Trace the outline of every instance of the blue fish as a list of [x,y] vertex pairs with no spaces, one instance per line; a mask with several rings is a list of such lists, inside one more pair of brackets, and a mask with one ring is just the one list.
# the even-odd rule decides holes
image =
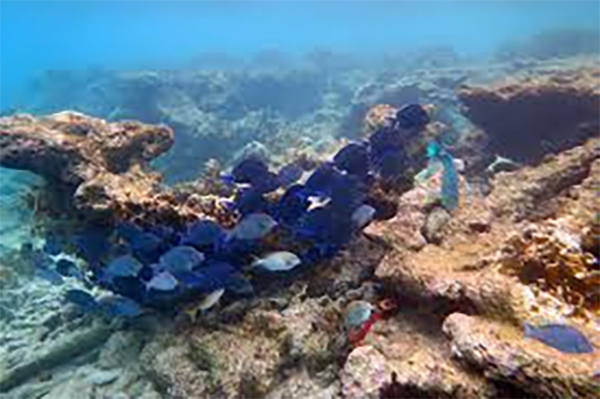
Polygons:
[[253,185],[260,184],[260,180],[264,179],[269,173],[267,165],[261,160],[254,158],[248,158],[243,160],[233,168],[231,175],[235,183],[245,183]]
[[234,239],[239,240],[257,240],[262,238],[268,234],[277,226],[277,222],[270,216],[264,213],[254,213],[244,217],[228,234],[227,241]]
[[276,204],[274,213],[276,220],[285,225],[290,226],[296,223],[299,218],[307,211],[310,205],[310,202],[303,185],[298,184],[290,186]]
[[159,291],[172,291],[177,288],[178,282],[172,274],[168,271],[164,271],[154,276],[146,285],[147,289],[153,289]]
[[459,178],[455,167],[453,158],[437,141],[433,140],[427,145],[427,157],[431,160],[437,160],[442,164],[443,168],[442,180],[441,197],[442,206],[447,210],[452,211],[458,207],[459,199]]
[[102,276],[102,280],[109,282],[116,277],[135,277],[139,273],[143,266],[136,258],[130,255],[122,255],[112,260],[101,272]]
[[348,214],[363,203],[367,195],[367,187],[363,180],[357,176],[348,174],[338,176],[332,183],[328,190],[328,194],[331,200],[331,206],[339,212]]
[[200,249],[214,246],[225,234],[222,228],[214,222],[210,220],[202,220],[191,225],[181,240],[181,245],[190,245]]
[[342,174],[331,164],[327,163],[314,170],[304,185],[307,196],[312,196],[329,197],[331,188]]
[[175,237],[175,230],[171,227],[160,224],[156,224],[158,225],[153,225],[148,228],[148,232],[153,234],[164,242],[173,242]]
[[279,183],[282,187],[286,187],[290,186],[295,183],[303,176],[304,171],[298,164],[292,163],[281,168],[278,173],[278,177]]
[[117,232],[118,236],[128,242],[132,242],[136,237],[140,235],[144,232],[142,228],[133,223],[129,222],[120,222],[116,227]]
[[234,209],[236,210],[243,216],[253,213],[263,212],[269,214],[270,204],[266,199],[261,192],[251,188],[252,189],[239,190],[234,201],[235,204]]
[[381,153],[378,159],[374,160],[374,167],[381,177],[383,179],[388,181],[397,179],[403,174],[407,167],[407,159],[405,153],[401,150],[390,149]]
[[49,282],[54,285],[60,285],[64,283],[62,276],[57,272],[55,270],[44,268],[36,268],[35,270],[35,274],[36,276],[45,280]]
[[159,264],[160,269],[172,272],[179,271],[189,271],[199,266],[203,262],[205,258],[204,254],[200,252],[193,247],[189,246],[181,245],[172,248],[160,257]]
[[216,262],[211,262],[206,266],[194,271],[181,271],[173,273],[173,275],[183,289],[186,290],[202,293],[208,293],[225,287],[233,276],[237,273],[237,269],[228,263],[215,261]]
[[524,323],[524,333],[526,337],[535,339],[564,353],[590,353],[594,351],[594,348],[588,339],[580,331],[573,327],[561,324],[548,324],[540,326],[534,326]]
[[367,146],[362,143],[353,142],[344,147],[335,155],[333,160],[335,165],[339,170],[346,171],[347,173],[362,176],[367,174],[369,170],[369,154]]
[[131,317],[135,317],[139,316],[143,312],[139,304],[133,300],[122,296],[111,295],[104,297],[100,298],[97,302],[103,311],[109,314],[114,316]]
[[329,244],[342,245],[351,240],[353,229],[351,215],[341,214],[335,210],[332,206],[327,205],[312,210],[305,214],[299,221],[298,225],[294,230],[295,235],[301,239],[307,239],[321,244],[325,243]]
[[418,104],[410,104],[405,106],[398,110],[395,116],[395,125],[400,128],[405,129],[413,129],[419,131],[423,129],[430,121],[429,115],[425,109]]
[[144,302],[147,290],[146,287],[146,283],[138,277],[133,277],[130,276],[126,277],[115,277],[112,281],[109,288],[113,292],[120,295],[134,300],[140,303]]
[[95,299],[89,292],[78,289],[69,289],[65,294],[65,300],[78,306],[87,311],[93,311],[98,309],[98,305]]
[[154,234],[149,232],[144,232],[141,234],[136,236],[129,244],[133,254],[145,264],[155,262],[165,249],[165,242],[161,238]]
[[43,251],[48,254],[54,256],[59,255],[62,251],[62,247],[58,239],[55,235],[51,234],[46,237],[45,242],[43,246]]
[[109,251],[110,249],[110,243],[109,239],[111,231],[106,228],[101,226],[90,226],[73,238],[73,244],[75,245],[80,256],[86,260],[90,264],[96,266]]
[[368,140],[369,144],[371,164],[373,164],[382,157],[385,152],[396,150],[401,150],[405,144],[401,133],[394,129],[383,127],[372,133]]
[[65,277],[74,277],[80,280],[85,280],[85,275],[77,266],[74,262],[68,259],[62,258],[57,261],[55,268],[58,273]]
[[269,193],[276,190],[280,187],[280,183],[279,179],[277,175],[271,172],[267,172],[259,179],[254,179],[253,183],[251,183],[252,188],[256,191],[262,194]]

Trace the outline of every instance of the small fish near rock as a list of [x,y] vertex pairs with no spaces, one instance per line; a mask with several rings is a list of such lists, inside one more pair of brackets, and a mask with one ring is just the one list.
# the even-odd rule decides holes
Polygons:
[[154,276],[146,283],[146,287],[148,290],[165,291],[170,291],[175,290],[178,285],[178,282],[172,274],[168,271],[164,271]]
[[193,247],[189,246],[182,245],[174,247],[160,257],[159,262],[159,267],[163,270],[167,270],[171,272],[182,271],[189,271],[199,266],[203,262],[205,258],[204,254],[200,252]]
[[301,264],[301,260],[298,256],[293,253],[286,251],[279,251],[266,255],[265,257],[258,259],[252,263],[251,268],[258,268],[272,272],[276,272],[289,271]]
[[377,311],[376,307],[367,301],[361,300],[357,300],[350,303],[346,308],[344,316],[344,320],[348,335],[348,341],[354,346],[359,345],[364,339],[370,331],[373,326],[381,317],[381,313]]
[[227,241],[230,241],[234,239],[239,240],[257,240],[262,238],[268,234],[277,226],[277,222],[270,216],[264,213],[253,213],[243,218],[227,235]]
[[525,322],[524,329],[525,337],[535,339],[543,343],[564,353],[569,353],[573,354],[582,353],[590,353],[594,351],[594,348],[586,336],[577,329],[571,326],[562,324],[547,324],[539,326],[534,326]]

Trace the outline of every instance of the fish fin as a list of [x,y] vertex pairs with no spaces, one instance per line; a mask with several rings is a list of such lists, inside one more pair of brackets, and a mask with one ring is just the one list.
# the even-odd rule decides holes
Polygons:
[[531,337],[533,334],[535,327],[531,324],[527,322],[525,322],[523,323],[524,335],[527,337]]

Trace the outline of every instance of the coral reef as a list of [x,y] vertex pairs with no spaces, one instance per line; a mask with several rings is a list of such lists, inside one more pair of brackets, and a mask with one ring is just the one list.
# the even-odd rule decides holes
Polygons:
[[598,288],[600,281],[600,268],[594,255],[581,251],[577,235],[565,231],[565,228],[547,226],[526,230],[521,237],[517,236],[507,241],[506,247],[502,248],[500,258],[496,261],[500,263],[501,271],[516,276],[524,284],[537,286],[542,290],[551,292],[580,311],[588,310],[598,313],[600,309],[600,295]]
[[195,219],[205,212],[220,217],[214,197],[179,193],[162,186],[160,174],[150,170],[148,163],[169,149],[173,143],[173,131],[165,126],[146,125],[136,122],[110,122],[73,112],[63,112],[45,117],[36,118],[29,115],[19,115],[0,119],[0,166],[30,171],[47,180],[45,204],[52,211],[76,212],[80,218],[90,221],[108,223],[115,220],[136,218],[152,222],[165,222],[176,224]]
[[135,122],[106,123],[102,120],[71,112],[63,112],[39,119],[26,115],[1,118],[0,123],[0,166],[30,171],[45,178],[51,185],[63,191],[65,200],[73,202],[83,216],[94,218],[121,211],[120,207],[133,208],[150,196],[159,183],[159,176],[145,171],[147,163],[170,148],[173,142],[173,133],[169,128],[145,125]]
[[592,65],[564,71],[555,71],[551,73],[517,76],[482,86],[464,86],[457,94],[466,107],[466,115],[486,132],[488,139],[488,151],[522,163],[533,164],[538,163],[546,153],[561,151],[582,143],[588,138],[598,136],[600,115],[600,94],[597,83],[599,78],[596,66]]
[[[181,314],[174,319],[151,313],[134,320],[104,320],[63,303],[64,291],[83,285],[73,277],[59,288],[43,282],[22,285],[11,277],[0,296],[1,344],[0,391],[9,397],[138,397],[152,399],[162,397],[256,397],[399,398],[408,397],[479,398],[540,396],[593,398],[598,394],[596,359],[600,345],[598,334],[598,232],[597,175],[600,171],[600,141],[587,133],[578,141],[525,154],[527,166],[489,176],[490,195],[480,194],[464,174],[458,174],[459,207],[445,210],[439,194],[444,178],[443,170],[419,174],[419,178],[400,189],[389,189],[377,179],[364,202],[378,208],[367,229],[348,238],[333,256],[287,274],[256,276],[255,296],[223,299],[192,321]],[[100,173],[100,182],[114,182],[110,207],[96,206],[89,196],[79,211],[136,215],[151,226],[157,222],[168,224],[209,214],[227,228],[235,224],[225,213],[219,220],[218,197],[234,194],[223,183],[219,161],[204,164],[198,156],[195,173],[204,169],[205,178],[173,189],[160,188],[145,164],[168,147],[173,136],[165,127],[163,141],[136,141],[132,153],[121,154],[127,167],[112,169],[118,160],[87,157],[103,151],[88,142],[87,136],[115,131],[127,137],[127,125],[135,132],[164,132],[158,127],[126,123],[107,123],[80,115],[61,114],[48,118],[18,117],[2,118],[1,164],[31,169],[74,190],[98,175],[81,171]],[[524,335],[523,323],[555,322],[572,325],[588,337],[595,351],[589,354],[567,354]],[[360,112],[345,114],[362,119],[372,105],[389,102],[368,114],[368,127],[377,132],[384,115],[397,112],[401,103],[381,99],[403,86],[393,76],[369,93],[360,93]],[[50,156],[64,157],[62,149],[72,142],[81,144],[60,174],[35,163],[19,164],[18,157],[29,157],[23,143],[9,137],[43,138],[52,133],[38,148],[52,149]],[[382,315],[360,342],[354,342],[344,324],[345,307],[357,300],[369,302]],[[576,96],[593,91],[593,79],[571,80],[550,67],[545,88],[555,86]],[[429,98],[433,100],[440,87],[459,84],[459,70],[439,75]],[[136,175],[149,189],[132,198],[118,194]],[[488,156],[498,148],[495,126],[481,125],[491,144],[484,148]],[[518,80],[512,83],[511,93],[530,93],[532,82]],[[587,114],[561,126],[561,135],[590,118]],[[531,135],[540,141],[544,124],[529,125]],[[231,155],[257,138],[254,133],[239,141]],[[287,237],[269,238],[264,247],[277,248]],[[332,141],[315,159],[320,159],[341,143]],[[308,171],[319,165],[306,155],[302,162]],[[163,79],[147,75],[148,91]],[[437,99],[437,103],[455,108],[454,98]],[[0,259],[3,268],[17,266],[11,257]],[[423,166],[424,156],[420,160],[407,174],[411,177]],[[333,117],[320,127],[327,130],[342,118]],[[233,102],[225,113],[241,112],[242,106]],[[446,116],[445,122],[461,123],[459,115]],[[207,115],[181,113],[198,122]],[[437,129],[431,126],[424,133],[439,138]],[[511,147],[524,148],[523,141],[511,141]],[[477,154],[472,142],[462,147]],[[412,150],[417,154],[425,149],[421,143]],[[268,140],[257,140],[270,151]],[[336,167],[351,167],[338,159]],[[519,112],[505,119],[523,118]],[[77,360],[66,362],[66,356],[77,356]],[[258,143],[247,150],[263,149]],[[297,125],[314,122],[310,117]],[[97,148],[90,153],[79,148]],[[473,126],[456,128],[464,132]],[[57,146],[53,139],[66,141]]]

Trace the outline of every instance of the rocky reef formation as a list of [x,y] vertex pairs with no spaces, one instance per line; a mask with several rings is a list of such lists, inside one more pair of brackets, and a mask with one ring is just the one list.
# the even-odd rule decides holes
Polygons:
[[582,143],[588,138],[597,135],[600,118],[600,92],[597,87],[600,77],[597,67],[592,65],[572,70],[547,71],[535,75],[515,76],[481,86],[467,86],[460,89],[458,96],[466,107],[466,116],[487,133],[488,141],[488,151],[522,163],[533,164],[539,162],[543,156],[549,152],[557,152]]
[[63,112],[39,118],[28,115],[17,115],[0,119],[0,166],[32,172],[48,181],[46,187],[52,210],[75,211],[79,217],[90,220],[107,222],[121,218],[141,217],[149,220],[162,220],[178,223],[200,213],[203,205],[197,201],[178,203],[172,191],[161,186],[161,175],[150,170],[148,163],[167,151],[173,144],[174,139],[172,130],[165,126],[149,125],[131,121],[117,122],[112,123],[75,112]]

